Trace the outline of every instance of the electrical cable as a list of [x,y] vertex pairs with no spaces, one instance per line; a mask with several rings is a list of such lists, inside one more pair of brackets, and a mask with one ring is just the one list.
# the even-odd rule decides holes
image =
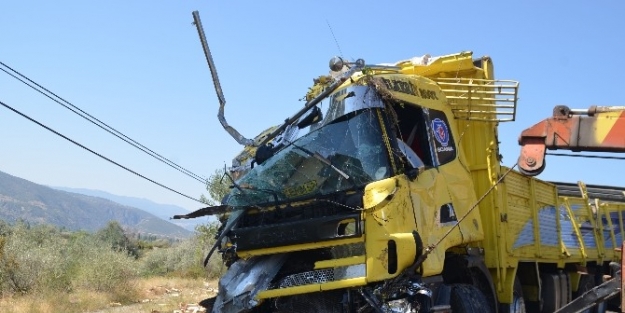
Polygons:
[[[175,169],[205,184],[207,182],[206,178],[199,176],[164,157],[141,144],[125,135],[114,128],[96,118],[84,111],[52,92],[23,75],[2,62],[0,64],[8,68],[33,84],[69,105],[64,104],[42,91],[38,89],[16,76],[8,72],[4,69],[0,68],[4,72],[57,103],[89,121],[95,125],[133,146]],[[76,110],[80,111],[81,113],[77,112]]]
[[606,156],[592,155],[577,155],[573,154],[557,153],[546,153],[546,155],[561,156],[573,157],[590,158],[604,159],[608,159],[625,160],[625,157]]
[[178,194],[182,196],[200,203],[204,203],[198,199],[189,196],[153,180],[129,168],[122,165],[103,155],[98,153],[79,143],[71,139],[51,128],[10,106],[1,101],[0,100],[0,105],[1,105],[21,116],[40,126],[53,133],[90,152],[103,159],[129,172],[134,174],[159,186],[166,189]]
[[[92,123],[138,149],[175,169],[188,176],[204,184],[207,184],[207,179],[188,170],[148,148],[105,123],[79,108],[63,98],[32,80],[4,63],[0,61],[0,64],[21,77],[28,81],[27,82],[13,74],[2,68],[0,70],[45,96],[62,106]],[[32,82],[35,86],[31,85]]]

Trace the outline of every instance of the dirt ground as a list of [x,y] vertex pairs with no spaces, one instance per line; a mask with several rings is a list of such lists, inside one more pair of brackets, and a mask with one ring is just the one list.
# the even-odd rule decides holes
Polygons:
[[217,289],[217,281],[186,280],[161,278],[161,279],[143,282],[141,299],[136,303],[127,305],[122,305],[118,303],[110,303],[108,308],[96,311],[91,313],[193,313],[206,312],[206,310],[198,305],[200,301],[216,295]]

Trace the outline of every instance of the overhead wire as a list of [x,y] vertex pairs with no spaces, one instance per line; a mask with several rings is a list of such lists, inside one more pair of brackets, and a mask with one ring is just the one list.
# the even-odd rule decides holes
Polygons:
[[205,203],[200,200],[182,193],[154,180],[147,177],[127,167],[122,165],[103,155],[85,146],[70,138],[51,128],[23,113],[5,103],[0,100],[0,104],[8,109],[38,125],[72,143],[117,166],[148,181],[177,194],[200,203]]
[[0,68],[5,73],[62,106],[92,123],[97,126],[138,149],[184,174],[206,185],[208,180],[204,177],[200,176],[181,166],[166,158],[136,141],[130,138],[116,129],[74,105],[68,101],[46,88],[35,82],[26,76],[2,62],[0,60],[0,64],[10,70],[12,73],[3,68]]
[[546,153],[546,155],[559,156],[575,157],[586,158],[608,159],[625,160],[625,157],[606,156],[596,155],[581,155],[561,153]]

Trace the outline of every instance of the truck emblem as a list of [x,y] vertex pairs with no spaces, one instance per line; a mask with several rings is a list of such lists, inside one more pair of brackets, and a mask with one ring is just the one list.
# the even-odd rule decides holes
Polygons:
[[438,118],[437,118],[432,121],[432,127],[436,139],[441,145],[445,147],[448,145],[449,141],[449,133],[448,128],[445,122]]

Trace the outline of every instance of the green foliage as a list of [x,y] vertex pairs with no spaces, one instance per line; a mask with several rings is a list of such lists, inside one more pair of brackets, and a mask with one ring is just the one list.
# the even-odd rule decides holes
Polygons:
[[173,245],[169,248],[163,249],[156,248],[148,252],[142,257],[142,262],[141,274],[147,276],[162,275],[169,275],[186,277],[191,278],[215,278],[220,276],[223,271],[221,260],[218,255],[214,255],[205,268],[203,262],[205,255],[215,242],[215,237],[218,228],[218,224],[212,223],[213,224],[199,225],[196,229],[197,233],[189,239]]
[[155,249],[160,248],[167,248],[171,246],[172,242],[162,239],[153,239],[155,240],[147,239],[148,240],[138,239],[140,240],[136,240],[136,244],[138,249],[139,249],[140,253],[142,253],[146,251]]
[[[232,180],[225,169],[218,169],[208,178],[206,187],[210,197],[210,199],[201,194],[200,200],[209,205],[217,205],[230,191]],[[193,247],[195,259],[199,258],[203,261],[207,252],[211,249],[214,244],[219,232],[219,223],[211,223],[203,225],[196,226],[196,234],[192,240],[196,242],[197,247]],[[221,276],[224,269],[222,260],[217,253],[213,253],[204,270],[208,277],[215,278]]]
[[138,258],[138,248],[136,243],[130,240],[121,226],[117,221],[109,221],[105,227],[96,233],[96,237],[104,243],[109,245],[112,249],[118,252],[124,251],[133,256]]
[[[137,234],[131,235],[126,234],[118,223],[112,222],[95,233],[65,231],[51,226],[41,225],[32,225],[22,222],[11,225],[0,222],[0,296],[12,294],[49,294],[68,293],[79,290],[110,293],[117,302],[125,302],[136,301],[136,292],[135,279],[144,276],[164,275],[191,278],[217,278],[225,271],[218,253],[211,259],[207,267],[203,266],[204,257],[214,242],[218,229],[218,224],[209,224],[198,227],[195,235],[188,239],[180,241],[148,238]],[[136,249],[139,253],[129,254],[132,249]]]
[[201,201],[209,205],[215,205],[219,203],[223,198],[226,195],[230,192],[230,187],[231,183],[230,178],[226,176],[225,169],[218,169],[212,174],[211,174],[207,180],[207,184],[206,188],[208,192],[209,198],[202,194],[200,197]]
[[219,229],[219,224],[215,223],[207,223],[209,224],[205,224],[197,225],[195,228],[197,235],[201,241],[201,243],[206,245],[211,244],[211,246],[215,239],[218,235]]
[[63,276],[64,264],[58,260],[63,259],[63,252],[60,245],[59,231],[48,226],[36,226],[32,227],[24,223],[17,223],[8,233],[4,239],[3,251],[1,255],[0,264],[0,270],[3,274],[2,285],[2,292],[10,291],[23,293],[31,291],[35,289],[41,284],[47,281],[52,281],[55,279],[62,285],[66,281]]
[[121,301],[129,292],[130,283],[134,277],[138,277],[136,261],[125,252],[118,252],[103,244],[101,240],[95,236],[84,232],[74,233],[66,233],[50,226],[40,225],[33,226],[23,223],[18,223],[7,230],[0,238],[0,294],[57,291],[71,291],[78,288],[96,291],[104,291],[113,293]]
[[138,264],[130,257],[124,253],[120,253],[110,249],[103,249],[96,247],[92,244],[87,247],[88,241],[83,241],[80,245],[76,246],[79,250],[74,249],[75,253],[82,253],[74,266],[74,276],[72,280],[72,287],[96,291],[105,291],[112,292],[119,297],[121,297],[132,290],[132,282],[129,278],[138,277]]

